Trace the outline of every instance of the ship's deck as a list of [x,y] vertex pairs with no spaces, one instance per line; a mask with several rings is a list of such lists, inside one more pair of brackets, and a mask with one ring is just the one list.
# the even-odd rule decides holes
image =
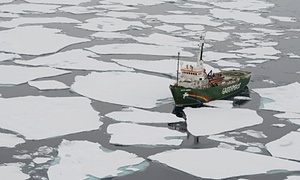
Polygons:
[[235,78],[240,77],[244,77],[252,73],[248,71],[236,70],[229,70],[227,71],[222,71],[222,75],[226,77],[226,76],[229,77],[234,77],[232,78],[237,77]]

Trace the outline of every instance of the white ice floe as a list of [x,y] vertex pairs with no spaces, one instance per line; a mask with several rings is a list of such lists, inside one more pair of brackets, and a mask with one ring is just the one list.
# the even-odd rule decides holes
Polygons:
[[[289,123],[290,121],[292,123],[300,126],[300,119],[289,119]],[[299,129],[298,131],[300,131]]]
[[246,130],[241,132],[244,133],[250,136],[257,138],[267,138],[267,137],[264,133],[260,131],[250,130]]
[[198,4],[189,3],[185,3],[183,4],[177,4],[177,6],[181,8],[196,9],[208,9],[213,7],[205,5],[200,4],[196,3]]
[[13,155],[14,160],[15,159],[24,160],[28,159],[32,159],[32,156],[28,154],[24,154],[22,155]]
[[276,59],[280,58],[276,56],[273,56],[281,52],[273,47],[255,47],[253,48],[245,48],[237,50],[233,50],[229,52],[241,53],[240,54],[240,56],[252,59]]
[[242,96],[236,96],[232,99],[237,100],[251,100],[251,98],[250,97]]
[[179,118],[175,115],[171,113],[167,113],[150,111],[140,109],[129,107],[130,108],[126,108],[121,111],[112,112],[105,115],[106,116],[113,119],[117,121],[127,122],[140,123],[161,123],[178,122],[184,120],[181,118]]
[[0,86],[11,86],[20,84],[25,83],[31,80],[33,80],[39,78],[55,76],[64,74],[69,73],[69,71],[61,70],[56,69],[47,67],[26,67],[10,65],[0,65]]
[[58,9],[61,11],[62,11],[73,14],[84,14],[97,13],[98,11],[90,7],[76,6],[66,6]]
[[94,53],[85,50],[79,49],[75,49],[70,51],[60,52],[52,55],[46,56],[38,57],[34,59],[26,61],[20,60],[15,62],[19,64],[35,66],[47,66],[55,68],[66,69],[85,70],[106,71],[131,71],[133,70],[128,68],[122,67],[120,66],[115,63],[109,62],[100,61],[93,58],[91,57],[100,57]]
[[38,139],[42,139],[80,132],[98,129],[100,125],[98,113],[90,105],[91,101],[89,99],[81,97],[54,97],[54,98],[39,96],[28,96],[24,97],[8,98],[4,99],[0,98],[0,105],[3,111],[0,115],[0,127],[20,133],[27,139],[33,140]]
[[227,61],[223,60],[219,60],[215,62],[212,63],[215,63],[222,67],[236,67],[237,68],[242,67],[242,65],[234,60],[225,60]]
[[181,27],[172,25],[164,24],[160,26],[156,26],[155,28],[166,32],[171,32],[175,31],[180,30],[183,28]]
[[40,90],[56,90],[65,89],[69,89],[69,87],[63,83],[55,80],[46,80],[42,81],[30,81],[27,83],[31,86],[36,88]]
[[216,32],[208,31],[207,30],[205,39],[209,40],[220,41],[224,41],[228,38],[230,34],[226,32]]
[[284,34],[284,30],[276,30],[272,29],[260,28],[251,28],[252,30],[264,33],[266,33],[270,35],[276,36],[283,35]]
[[300,59],[300,56],[293,53],[288,53],[286,54],[290,57],[288,58],[293,58]]
[[88,39],[72,37],[60,33],[61,30],[49,28],[45,28],[41,26],[27,26],[25,27],[17,27],[12,29],[0,31],[0,51],[15,53],[21,54],[38,55],[55,52],[67,46],[72,44],[84,42],[89,41]]
[[30,177],[29,175],[25,174],[21,171],[21,167],[25,164],[19,163],[6,163],[8,164],[4,164],[0,165],[0,173],[2,177],[4,177],[15,180],[20,180],[29,179]]
[[262,153],[262,150],[260,148],[256,147],[248,147],[244,150],[247,152],[256,153]]
[[125,30],[129,29],[133,27],[147,28],[151,27],[151,26],[143,24],[142,22],[138,21],[128,21],[117,18],[109,17],[98,17],[94,18],[86,20],[86,22],[76,26],[79,28],[85,29],[93,31],[106,31],[113,32]]
[[0,4],[5,3],[10,3],[14,1],[15,0],[2,0],[0,3]]
[[215,101],[211,101],[203,104],[210,106],[221,108],[233,108],[233,101],[225,100],[213,100]]
[[126,44],[112,44],[100,45],[96,45],[87,49],[92,51],[98,54],[136,54],[160,56],[173,56],[177,54],[177,52],[181,52],[181,56],[189,57],[193,57],[195,55],[191,53],[186,51],[183,51],[182,48],[177,47],[165,46],[153,45],[149,45],[134,43],[128,43]]
[[204,61],[215,61],[223,59],[235,59],[242,58],[238,56],[234,53],[230,53],[216,52],[210,51],[206,51],[203,53],[203,57]]
[[[54,162],[49,168],[48,173],[49,179],[70,179],[74,180],[87,179],[96,179],[109,178],[117,176],[124,175],[136,172],[139,170],[143,170],[147,168],[148,165],[143,158],[141,158],[134,154],[119,150],[113,151],[106,150],[99,144],[86,141],[73,141],[63,140],[58,149],[58,157]],[[144,165],[144,167],[140,168],[138,167]]]
[[275,19],[282,22],[297,22],[296,19],[297,18],[292,17],[278,16],[268,16],[272,19]]
[[253,24],[263,25],[268,24],[272,22],[270,19],[259,16],[262,15],[259,13],[247,12],[235,10],[224,9],[212,8],[214,9],[210,9],[210,13],[211,13],[213,17],[221,19],[231,19],[236,21],[240,21],[248,23]]
[[281,128],[287,126],[284,124],[272,124],[273,127]]
[[241,109],[219,108],[185,108],[184,111],[187,117],[187,128],[190,133],[195,136],[202,136],[216,134],[228,131],[236,130],[237,129],[255,125],[259,124],[263,122],[263,120],[255,111],[247,109]]
[[102,0],[101,3],[106,4],[120,4],[128,6],[141,6],[139,5],[149,6],[161,4],[167,2],[167,0],[150,0],[152,1],[146,0],[129,0],[125,1],[121,0]]
[[30,24],[31,25],[36,24],[40,24],[57,23],[61,23],[65,24],[70,23],[75,24],[82,23],[79,21],[74,19],[63,17],[42,17],[44,18],[38,17],[19,17],[21,18],[17,18],[10,20],[12,21],[4,21],[0,22],[0,27],[11,28],[22,26]]
[[260,46],[277,46],[278,44],[278,42],[257,42],[256,44]]
[[222,27],[218,27],[218,29],[223,30],[233,30],[237,27],[233,26],[224,26]]
[[239,39],[246,40],[260,39],[264,39],[262,38],[266,35],[263,33],[232,33],[238,35],[239,37]]
[[255,45],[255,44],[248,42],[233,42],[234,45],[244,47],[254,47]]
[[17,14],[6,12],[0,12],[0,17],[7,18],[16,18],[20,16]]
[[7,53],[0,52],[0,62],[3,61],[12,60],[21,58],[22,57],[17,54]]
[[269,60],[252,60],[250,61],[246,61],[247,63],[260,64],[261,64],[268,61]]
[[289,112],[300,113],[300,111],[298,107],[298,105],[300,101],[300,95],[295,92],[300,92],[300,83],[296,82],[295,83],[289,84],[285,86],[266,88],[253,89],[254,92],[258,93],[261,97],[261,104],[260,108],[263,109],[276,111],[285,112]]
[[287,176],[285,180],[299,180],[300,178],[300,176],[294,175],[290,175],[292,176]]
[[[177,71],[177,60],[173,59],[158,60],[154,61],[148,60],[134,60],[116,59],[112,59],[112,61],[124,66],[136,69],[143,70],[147,71],[160,73],[170,75],[174,77],[176,77]],[[214,72],[219,72],[220,70],[209,65],[210,64],[205,64],[204,66],[207,72],[208,72],[211,70]],[[185,64],[190,64],[194,66],[196,66],[196,58],[194,63],[193,63],[185,61],[180,61],[181,67],[185,67],[187,65]]]
[[[221,148],[207,148],[205,149],[185,149],[173,150],[164,152],[148,157],[150,159],[167,165],[171,167],[179,170],[193,175],[199,177],[206,179],[224,179],[232,177],[247,175],[260,174],[273,172],[300,171],[300,164],[296,162],[281,159],[263,155],[239,151]],[[212,156],[214,160],[212,162]]]
[[134,37],[130,35],[119,32],[100,32],[102,31],[95,33],[91,35],[91,36],[99,38],[108,39],[133,39]]
[[171,23],[188,24],[199,24],[211,26],[215,27],[218,26],[222,25],[222,23],[218,22],[214,22],[212,18],[208,16],[194,15],[180,15],[176,14],[174,15],[149,15],[145,18],[152,19],[157,19],[163,22],[167,23]]
[[107,11],[109,12],[104,12],[103,15],[116,18],[119,18],[123,19],[121,18],[132,19],[140,19],[145,17],[146,16],[148,15],[145,13],[132,12],[128,12],[122,11],[123,12],[113,11]]
[[42,0],[44,1],[36,0],[24,0],[27,2],[33,3],[48,4],[55,4],[70,5],[78,5],[82,3],[86,3],[91,1],[89,0],[63,0],[65,1],[57,0]]
[[178,131],[171,130],[167,128],[142,125],[127,123],[118,123],[114,124],[110,124],[107,129],[107,133],[112,135],[111,136],[110,143],[112,144],[125,145],[137,145],[148,146],[175,145],[179,145],[183,142],[182,141],[186,136],[186,134]]
[[207,138],[213,140],[217,141],[224,142],[232,144],[246,146],[250,146],[246,143],[245,143],[238,141],[233,137],[229,137],[224,135],[212,135]]
[[18,144],[24,143],[25,141],[25,140],[12,134],[0,133],[0,147],[7,147],[11,148],[16,146]]
[[38,158],[34,158],[33,161],[34,163],[38,164],[42,164],[47,162],[51,160],[51,158],[45,157],[36,157]]
[[175,10],[171,11],[165,11],[172,14],[188,14],[191,12],[187,11]]
[[231,145],[226,143],[222,143],[222,142],[216,147],[221,148],[235,150],[236,146],[235,145]]
[[268,150],[272,155],[276,157],[280,157],[286,159],[300,160],[300,156],[299,151],[300,143],[298,140],[300,137],[300,132],[291,132],[286,135],[282,137],[281,138],[266,144],[266,146]]
[[286,113],[275,114],[274,116],[278,118],[294,119],[300,119],[300,113],[284,112]]
[[262,80],[262,81],[267,83],[276,85],[277,84],[273,81],[271,80],[267,80],[266,79]]
[[189,30],[196,31],[201,31],[205,29],[203,25],[185,25],[184,28]]
[[142,43],[153,44],[164,46],[179,47],[177,48],[184,47],[193,47],[197,45],[197,42],[188,40],[184,38],[172,36],[170,35],[157,33],[153,33],[147,37],[134,37],[134,39]]
[[79,76],[75,77],[75,81],[71,88],[74,91],[84,96],[100,101],[124,105],[138,107],[147,108],[151,108],[155,107],[160,104],[162,99],[165,99],[171,97],[171,93],[167,87],[173,82],[173,80],[161,77],[139,73],[125,72],[107,72],[99,73],[93,72],[86,76]]
[[132,7],[120,4],[103,4],[96,6],[92,6],[97,9],[97,8],[106,9],[112,11],[125,11],[138,9],[136,7]]
[[267,2],[259,0],[239,0],[235,1],[221,1],[217,2],[213,1],[207,2],[214,5],[215,6],[227,9],[245,10],[248,11],[255,11],[260,10],[267,9],[274,6],[274,4],[272,3]]
[[56,9],[62,6],[43,4],[35,4],[25,3],[21,3],[19,4],[9,4],[1,5],[0,7],[0,11],[5,12],[7,12],[17,14],[45,14],[54,13],[58,10]]

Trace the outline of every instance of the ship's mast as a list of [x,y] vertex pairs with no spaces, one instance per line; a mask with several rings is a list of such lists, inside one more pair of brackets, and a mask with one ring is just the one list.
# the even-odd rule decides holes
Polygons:
[[202,33],[200,34],[199,47],[199,55],[197,63],[198,68],[203,69],[203,60],[202,58],[203,54],[203,50],[205,35],[206,34]]
[[177,86],[179,82],[179,76],[178,78],[179,74],[179,60],[180,52],[178,52],[177,66]]

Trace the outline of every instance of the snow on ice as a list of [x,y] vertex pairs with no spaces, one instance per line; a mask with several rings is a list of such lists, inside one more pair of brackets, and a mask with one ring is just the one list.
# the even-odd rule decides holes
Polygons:
[[12,134],[0,133],[0,147],[7,147],[11,148],[16,146],[18,144],[24,143],[25,141],[25,140]]
[[74,133],[98,129],[103,124],[99,120],[98,112],[93,109],[90,104],[91,102],[89,99],[81,97],[57,97],[53,98],[40,96],[27,96],[28,97],[5,98],[7,99],[0,98],[0,105],[3,111],[0,115],[0,127],[6,129],[17,132],[23,135],[25,139],[36,140],[54,137]]
[[300,142],[298,141],[300,137],[300,132],[291,132],[286,135],[282,137],[281,138],[266,144],[266,146],[268,150],[273,156],[282,158],[286,159],[290,159],[299,161],[300,159],[299,149],[300,147]]
[[258,93],[261,97],[261,104],[260,109],[270,110],[282,112],[287,112],[300,113],[300,111],[298,105],[300,101],[300,97],[298,93],[294,93],[300,91],[300,85],[299,81],[294,83],[283,86],[267,88],[263,88],[253,89],[254,92]]
[[156,106],[161,103],[160,100],[165,99],[171,97],[171,93],[167,87],[174,81],[170,79],[138,73],[126,72],[109,72],[99,73],[93,72],[86,76],[77,76],[74,83],[71,87],[72,90],[84,96],[100,101],[124,105],[137,107],[148,108],[152,108]]
[[15,180],[20,180],[29,179],[30,177],[29,175],[25,174],[21,171],[21,166],[25,165],[21,163],[6,163],[8,164],[4,164],[0,165],[0,173],[2,177],[4,177]]
[[52,68],[46,67],[25,67],[9,65],[0,65],[0,86],[10,86],[17,85],[28,82],[28,81],[33,80],[39,78],[54,76],[65,74],[70,72],[68,71],[60,70]]
[[274,172],[299,171],[300,169],[300,164],[296,162],[281,159],[263,155],[239,151],[222,148],[207,148],[205,149],[185,149],[173,150],[164,152],[148,157],[150,159],[167,165],[171,167],[198,177],[210,179],[223,179],[233,177],[246,175],[261,174],[265,174],[272,171]]
[[[58,149],[58,157],[50,167],[48,171],[49,179],[68,179],[77,180],[93,178],[97,178],[97,179],[113,177],[127,174],[135,172],[147,168],[147,164],[143,158],[138,157],[134,154],[119,150],[113,151],[109,151],[105,150],[100,144],[86,141],[73,141],[63,140]],[[139,169],[135,168],[144,163],[146,165],[143,169]]]
[[65,89],[69,89],[69,87],[63,83],[58,81],[52,80],[46,80],[44,81],[29,81],[28,83],[29,85],[34,87],[40,90],[54,90]]
[[72,44],[84,42],[89,41],[88,39],[72,37],[61,34],[61,30],[49,28],[45,28],[41,26],[26,26],[24,27],[17,27],[12,29],[0,31],[0,51],[15,53],[21,54],[36,55],[40,55],[48,53],[52,53],[57,51],[67,46]]
[[174,145],[179,145],[181,144],[183,139],[185,139],[186,135],[185,133],[182,133],[178,131],[171,130],[167,128],[142,125],[127,123],[116,123],[114,124],[110,124],[107,129],[107,133],[112,135],[111,136],[110,143],[112,144],[125,145],[130,145],[151,146]]
[[91,57],[99,57],[99,56],[91,52],[85,50],[79,49],[76,49],[64,52],[60,52],[52,55],[39,57],[36,58],[31,60],[25,61],[20,60],[15,62],[19,64],[35,66],[47,66],[55,68],[65,69],[86,70],[107,71],[132,71],[132,69],[122,67],[114,63],[109,62],[105,62],[94,59]]
[[163,123],[178,122],[184,120],[181,118],[179,118],[173,114],[169,113],[165,113],[161,112],[149,111],[130,107],[128,108],[122,109],[122,111],[117,111],[109,113],[104,116],[106,116],[113,119],[117,121],[127,122],[140,123]]
[[[216,108],[185,108],[184,111],[187,117],[187,128],[190,133],[195,136],[200,136],[211,135],[234,130],[245,127],[252,126],[262,123],[263,119],[254,111],[249,109],[244,109]],[[214,125],[218,124],[218,126]]]

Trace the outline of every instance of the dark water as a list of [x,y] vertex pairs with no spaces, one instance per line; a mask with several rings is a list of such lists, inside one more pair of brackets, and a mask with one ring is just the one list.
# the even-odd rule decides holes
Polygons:
[[[284,121],[279,122],[287,126],[281,128],[270,128],[271,124],[279,123],[278,119],[273,116],[276,112],[261,110],[259,109],[260,101],[259,95],[250,90],[254,88],[268,87],[275,86],[261,81],[264,79],[272,79],[276,84],[276,86],[285,85],[298,81],[299,83],[300,75],[295,72],[300,71],[300,63],[299,59],[291,60],[285,54],[291,52],[300,55],[300,49],[298,36],[300,32],[288,31],[290,29],[300,29],[300,2],[297,0],[266,0],[275,4],[275,6],[263,12],[262,16],[265,17],[273,15],[280,16],[291,16],[297,19],[297,23],[287,23],[279,21],[273,24],[272,29],[276,29],[285,30],[285,36],[266,36],[274,41],[279,43],[275,48],[281,51],[279,60],[271,60],[262,64],[258,64],[255,68],[249,67],[244,69],[252,72],[253,75],[248,86],[251,101],[241,102],[236,102],[235,106],[241,108],[246,108],[256,110],[259,115],[264,119],[263,123],[251,128],[251,129],[263,132],[268,138],[257,139],[250,136],[245,139],[236,139],[244,143],[255,142],[265,144],[281,137],[292,131],[298,130],[299,126]],[[84,132],[41,140],[27,140],[26,143],[20,144],[13,148],[0,148],[0,164],[18,162],[22,162],[26,164],[23,171],[31,176],[31,179],[38,179],[42,177],[48,178],[47,172],[47,168],[40,170],[34,170],[38,167],[30,167],[31,159],[27,160],[21,160],[12,157],[18,155],[28,154],[36,152],[39,147],[45,146],[57,148],[63,139],[70,140],[86,140],[92,142],[97,142],[107,149],[116,150],[123,150],[137,155],[146,159],[151,155],[173,149],[188,148],[207,148],[216,147],[221,143],[216,141],[211,140],[206,137],[199,137],[197,144],[194,137],[190,135],[178,146],[171,146],[151,148],[132,146],[116,146],[109,143],[110,136],[106,132],[107,126],[114,122],[108,118],[103,118],[104,123],[99,130]],[[146,170],[120,177],[115,177],[110,179],[124,179],[132,180],[145,179],[186,180],[201,179],[192,175],[179,171],[158,163],[149,161],[149,166]],[[25,96],[38,96],[57,97],[80,96],[68,90],[44,91],[39,91],[31,87],[26,83],[11,87],[0,87],[0,92],[3,98],[7,98]],[[150,14],[166,14],[166,10],[183,10],[176,6],[176,2],[167,2],[163,4],[152,6],[141,6],[134,12],[144,12]],[[95,32],[76,28],[72,25],[68,24],[46,24],[45,27],[63,29],[66,34],[72,36],[86,38]],[[300,175],[300,172],[291,172],[287,173],[282,173],[255,175],[229,178],[233,180],[242,178],[260,180],[279,180],[284,179],[289,175]],[[95,39],[86,43],[72,45],[64,48],[59,51],[64,51],[75,49],[87,48],[99,44],[120,43],[122,40],[106,40]],[[86,75],[92,71],[73,70],[70,74],[63,75],[55,77],[41,79],[51,79],[60,81],[69,86],[73,84],[75,76],[80,75]],[[122,109],[122,106],[93,100],[91,104],[93,108],[103,114]],[[101,55],[101,60],[108,61],[113,58],[154,60],[167,58],[165,57],[142,55]],[[74,18],[83,21],[96,16],[95,14],[76,15],[62,12],[57,12],[53,14],[37,15],[22,15],[20,16],[33,17],[54,17],[58,16]],[[208,50],[226,52],[235,48],[227,45],[238,39],[230,39],[222,42],[210,42],[214,46]],[[180,110],[174,110],[174,103],[169,103],[152,109],[152,110],[177,114],[179,116],[185,116]],[[235,22],[231,22],[230,26],[237,26],[234,32],[248,32],[248,28],[257,27],[265,28],[264,25],[258,25],[240,24]],[[140,31],[134,30],[128,31],[127,34],[136,35],[153,33],[154,29],[146,29]],[[206,9],[199,11],[196,9],[183,9],[191,11],[194,14],[204,14],[208,13]],[[35,56],[22,55],[23,60],[33,59]],[[84,5],[97,5],[98,1],[94,0]],[[0,132],[7,133],[14,133],[0,127]],[[152,126],[167,127],[171,127],[164,123]],[[11,61],[6,62],[0,62],[0,64],[15,64]],[[205,26],[206,31],[213,30],[213,27]],[[144,19],[140,19],[143,23],[153,25]],[[56,148],[50,155],[57,156]],[[12,3],[15,4],[25,2],[19,0]],[[263,150],[262,154],[269,155],[269,152]],[[234,131],[237,132],[243,132],[245,128]],[[229,137],[235,136],[227,133],[223,134]],[[194,48],[186,49],[194,53]],[[216,64],[208,63],[211,65],[218,67]],[[242,146],[237,150],[244,150]],[[293,37],[289,39],[285,39],[285,37]],[[173,52],[175,57],[177,52]],[[10,18],[2,18],[5,20]]]

